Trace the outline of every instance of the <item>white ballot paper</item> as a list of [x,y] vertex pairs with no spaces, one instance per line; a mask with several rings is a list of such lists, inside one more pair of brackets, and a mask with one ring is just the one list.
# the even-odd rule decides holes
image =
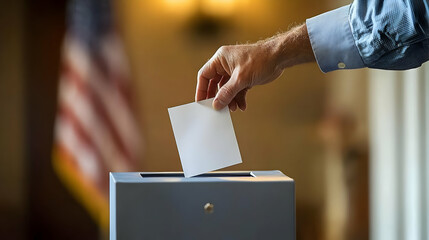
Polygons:
[[185,177],[191,177],[211,171],[237,164],[242,162],[228,107],[218,111],[214,110],[212,107],[213,98],[204,100],[170,108],[168,110],[176,142]]

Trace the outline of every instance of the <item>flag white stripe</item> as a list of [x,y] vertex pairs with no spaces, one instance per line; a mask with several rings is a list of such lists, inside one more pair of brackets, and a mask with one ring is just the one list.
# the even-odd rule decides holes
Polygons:
[[[101,43],[101,53],[107,64],[109,69],[114,70],[117,75],[122,76],[127,76],[130,71],[127,62],[128,62],[124,54],[124,50],[122,46],[121,41],[115,35],[109,34],[111,35],[106,36]],[[126,78],[115,79],[122,84],[128,84],[123,80],[129,80]]]

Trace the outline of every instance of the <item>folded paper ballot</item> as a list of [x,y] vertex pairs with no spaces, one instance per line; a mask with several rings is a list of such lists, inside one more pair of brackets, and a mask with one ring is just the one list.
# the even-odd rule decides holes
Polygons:
[[176,142],[185,177],[190,177],[237,164],[242,162],[228,107],[218,111],[212,108],[213,97],[209,99],[170,108],[168,110]]

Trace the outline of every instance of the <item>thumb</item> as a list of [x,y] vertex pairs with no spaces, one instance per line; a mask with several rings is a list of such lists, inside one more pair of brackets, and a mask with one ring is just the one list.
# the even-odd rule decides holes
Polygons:
[[242,89],[239,85],[236,80],[236,72],[234,72],[228,82],[227,82],[221,87],[216,95],[214,100],[213,103],[213,108],[217,110],[223,109],[225,107],[229,104]]

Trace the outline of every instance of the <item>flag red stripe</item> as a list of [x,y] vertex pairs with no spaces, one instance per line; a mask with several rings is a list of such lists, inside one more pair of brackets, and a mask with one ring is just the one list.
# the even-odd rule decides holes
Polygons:
[[131,91],[130,85],[129,83],[125,83],[121,78],[121,76],[117,75],[113,75],[112,77],[115,81],[115,86],[118,90],[119,93],[131,113],[133,111],[135,107],[134,105],[134,101],[133,96],[134,96]]
[[129,151],[125,146],[124,142],[123,142],[121,137],[116,128],[101,100],[95,90],[91,86],[87,84],[83,81],[81,76],[71,65],[66,62],[64,65],[63,73],[69,77],[63,78],[73,82],[77,87],[82,94],[86,95],[91,102],[94,109],[100,117],[101,120],[103,120],[111,135],[114,142],[121,154],[123,155],[127,162],[131,162],[132,163],[136,161]]
[[[69,107],[64,104],[59,103],[61,104],[59,111],[58,109],[58,114],[65,119],[67,119],[71,124],[78,138],[90,148],[93,150],[96,156],[96,159],[98,163],[101,168],[99,173],[108,172],[108,169],[103,158],[101,153],[101,149],[98,148],[94,142],[91,137],[85,130],[78,118],[73,111]],[[101,187],[106,184],[104,183],[105,179],[100,179],[98,180],[102,180],[96,184],[101,186],[98,187]]]

